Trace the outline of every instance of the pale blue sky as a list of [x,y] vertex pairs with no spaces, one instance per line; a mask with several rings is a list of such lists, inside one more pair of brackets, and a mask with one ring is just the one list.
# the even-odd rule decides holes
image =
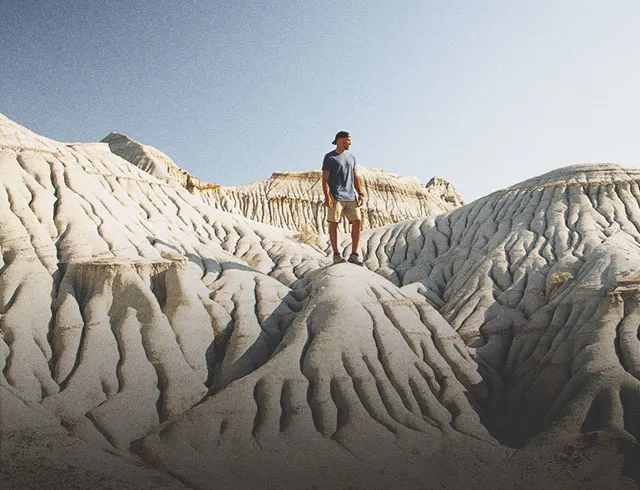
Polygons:
[[166,152],[176,163],[202,179],[232,186],[266,178],[275,170],[301,171],[319,167],[336,131],[349,130],[353,138],[352,151],[360,164],[416,177],[425,183],[436,174],[450,180],[468,201],[558,167],[586,162],[612,162],[636,168],[640,162],[640,0],[469,0],[384,2],[375,0],[315,1],[76,1],[0,0],[0,112],[42,135],[62,141],[97,141],[115,130]]

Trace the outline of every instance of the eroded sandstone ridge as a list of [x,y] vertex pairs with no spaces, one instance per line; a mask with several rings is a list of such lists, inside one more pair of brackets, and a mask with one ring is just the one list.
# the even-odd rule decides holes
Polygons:
[[[122,134],[112,133],[101,141],[108,143],[111,151],[162,180],[175,182],[200,195],[208,205],[233,213],[241,214],[251,219],[271,225],[307,233],[327,233],[326,212],[321,184],[322,172],[318,170],[303,172],[276,172],[268,179],[246,185],[229,187],[203,182],[177,166],[168,156],[151,146],[142,144]],[[359,166],[359,173],[365,197],[365,204],[363,208],[363,228],[372,228],[416,218],[421,218],[441,214],[462,206],[464,202],[451,183],[439,177],[434,177],[425,186],[415,177],[403,177],[378,169]]]
[[1,484],[11,487],[73,486],[227,488],[231,487],[512,488],[638,487],[640,423],[640,171],[609,165],[567,167],[497,192],[447,214],[367,230],[364,234],[365,269],[347,263],[331,267],[323,251],[296,241],[294,233],[213,208],[201,195],[158,179],[114,154],[105,143],[67,145],[43,138],[0,116],[0,452]]

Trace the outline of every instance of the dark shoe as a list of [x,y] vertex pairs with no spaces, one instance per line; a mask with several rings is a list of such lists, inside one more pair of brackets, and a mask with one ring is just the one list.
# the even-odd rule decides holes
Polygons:
[[351,253],[348,260],[349,263],[352,263],[359,266],[363,266],[364,265],[363,263],[359,258],[359,257],[358,253]]
[[342,256],[340,253],[334,253],[333,256],[333,262],[334,264],[345,263],[346,261]]

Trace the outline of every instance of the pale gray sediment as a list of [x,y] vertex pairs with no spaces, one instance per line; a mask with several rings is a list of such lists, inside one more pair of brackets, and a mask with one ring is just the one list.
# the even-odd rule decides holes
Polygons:
[[106,143],[65,145],[37,136],[0,115],[0,409],[2,485],[40,488],[46,483],[76,487],[348,487],[574,487],[579,484],[636,488],[640,481],[635,471],[640,433],[639,273],[640,269],[640,171],[605,164],[562,168],[444,213],[364,231],[364,269],[348,264],[330,266],[321,244],[304,245],[291,232],[213,208],[206,197],[157,178],[117,156]]

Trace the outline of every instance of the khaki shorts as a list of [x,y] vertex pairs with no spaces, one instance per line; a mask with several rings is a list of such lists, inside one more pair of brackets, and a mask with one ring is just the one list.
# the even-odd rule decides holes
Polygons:
[[328,208],[327,220],[330,222],[340,222],[341,216],[344,215],[350,223],[356,220],[361,220],[361,211],[357,204],[357,201],[339,201],[333,200],[333,207]]

